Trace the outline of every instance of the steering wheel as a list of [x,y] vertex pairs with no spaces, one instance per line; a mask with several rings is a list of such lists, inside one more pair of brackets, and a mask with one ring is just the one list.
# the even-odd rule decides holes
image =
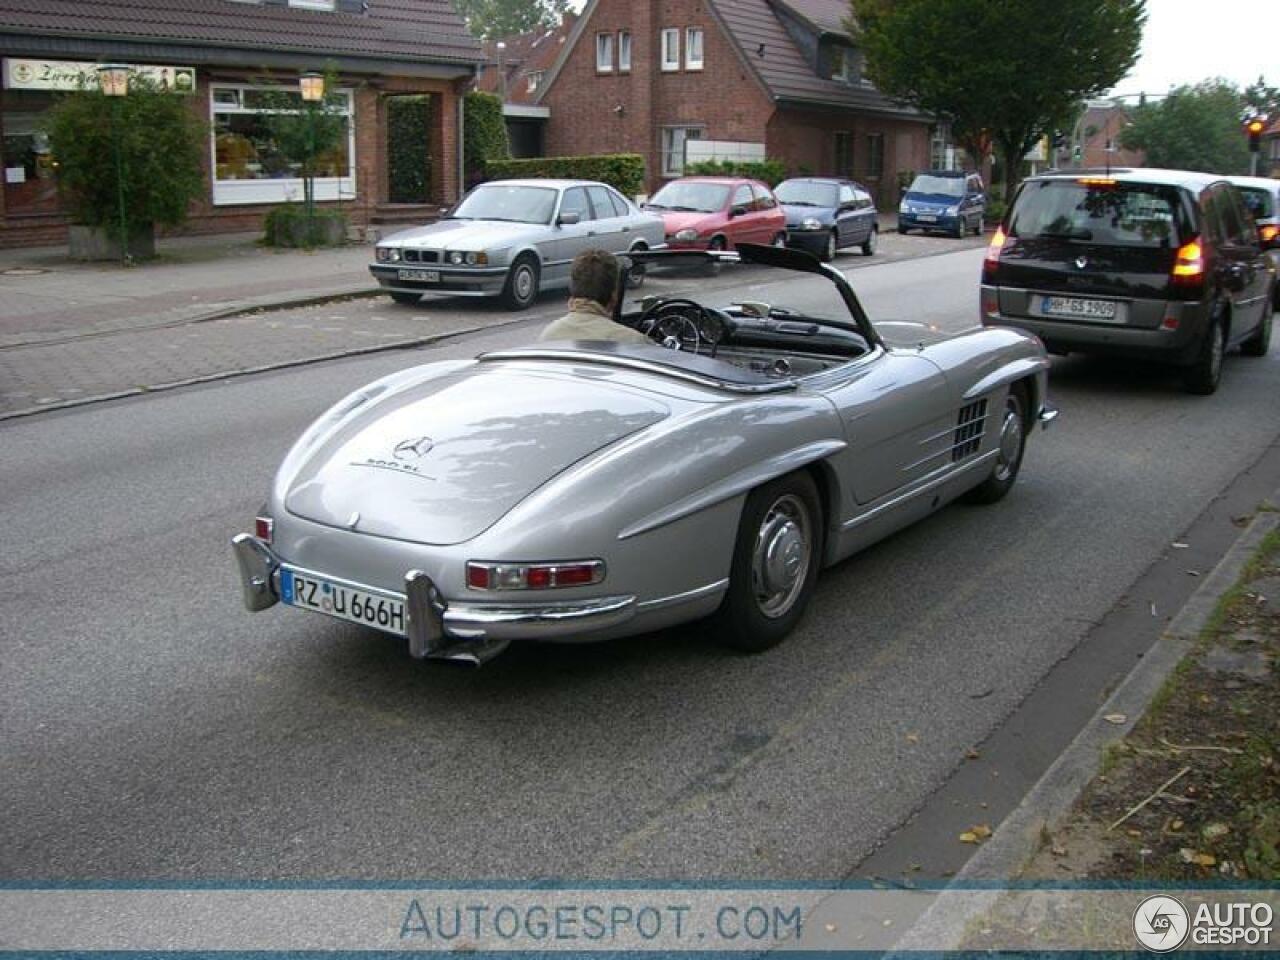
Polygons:
[[661,346],[675,350],[681,350],[698,354],[705,343],[710,353],[713,358],[721,336],[718,324],[712,322],[706,309],[694,301],[682,297],[655,301],[640,316],[636,323],[636,328]]

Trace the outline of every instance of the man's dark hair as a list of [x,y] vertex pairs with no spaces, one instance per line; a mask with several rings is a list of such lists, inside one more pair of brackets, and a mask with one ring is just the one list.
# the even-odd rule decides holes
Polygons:
[[595,249],[584,251],[574,259],[571,270],[570,283],[570,293],[572,297],[590,299],[606,307],[614,300],[618,290],[620,267],[618,260],[613,254],[603,250]]

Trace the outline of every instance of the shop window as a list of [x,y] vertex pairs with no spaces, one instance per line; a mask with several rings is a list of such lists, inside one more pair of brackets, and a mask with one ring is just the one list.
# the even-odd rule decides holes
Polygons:
[[602,33],[596,35],[596,72],[611,72],[613,68],[613,34]]
[[690,70],[702,70],[704,65],[704,57],[703,48],[704,32],[702,28],[687,28],[685,39],[685,69]]
[[676,28],[666,28],[661,31],[661,70],[666,71],[678,71],[680,64],[680,30]]
[[47,135],[41,129],[43,114],[37,112],[25,113],[10,112],[5,114],[0,152],[4,171],[3,185],[6,208],[12,213],[49,212],[58,208],[54,166]]
[[618,68],[620,72],[629,72],[631,69],[632,55],[632,38],[629,31],[620,31],[618,35]]
[[663,127],[662,132],[662,165],[664,177],[680,177],[684,170],[686,144],[688,140],[703,139],[703,130],[699,127]]
[[[301,200],[303,192],[300,164],[284,154],[272,135],[268,120],[269,114],[301,112],[302,102],[297,91],[256,87],[219,85],[211,87],[213,156],[213,200],[216,205],[247,203],[273,203]],[[315,158],[315,195],[319,201],[354,197],[354,142],[352,98],[350,91],[338,91],[338,108],[344,115],[345,134],[336,148]]]

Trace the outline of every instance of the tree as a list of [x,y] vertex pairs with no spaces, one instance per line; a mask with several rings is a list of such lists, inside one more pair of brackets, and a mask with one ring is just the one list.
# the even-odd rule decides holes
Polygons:
[[1176,88],[1160,101],[1149,103],[1136,109],[1131,123],[1121,134],[1121,145],[1127,149],[1143,149],[1150,166],[1195,170],[1227,175],[1249,173],[1248,139],[1243,131],[1242,119],[1246,104],[1243,94],[1233,85],[1221,78]]
[[480,38],[489,39],[527,32],[539,27],[553,27],[570,8],[569,0],[453,0],[454,8],[465,20],[472,34]]
[[53,107],[46,121],[52,154],[56,162],[59,188],[74,222],[100,228],[117,222],[123,206],[132,225],[157,224],[173,226],[185,221],[191,203],[205,193],[201,165],[207,129],[193,111],[189,97],[167,92],[137,73],[131,77],[127,96],[111,99],[92,87],[65,95]]
[[1260,75],[1256,81],[1245,88],[1242,94],[1246,109],[1250,116],[1260,116],[1267,117],[1273,120],[1280,119],[1280,88],[1269,86],[1264,77]]
[[1146,17],[1144,0],[854,0],[849,30],[864,52],[867,77],[885,94],[950,122],[954,137],[967,148],[993,142],[1002,158],[1008,198],[1017,184],[1023,157],[1040,136],[1062,126],[1077,110],[1079,101],[1102,94],[1127,74],[1135,62]]
[[483,91],[472,91],[464,96],[464,165],[468,186],[483,179],[486,165],[492,162],[510,160],[510,147],[501,98]]

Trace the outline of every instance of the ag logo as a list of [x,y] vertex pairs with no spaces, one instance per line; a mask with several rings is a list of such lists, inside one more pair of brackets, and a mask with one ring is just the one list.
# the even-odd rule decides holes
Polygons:
[[1156,895],[1147,898],[1138,907],[1133,916],[1134,933],[1140,944],[1153,952],[1169,952],[1181,946],[1189,933],[1190,917],[1185,907],[1175,898],[1164,895]]

